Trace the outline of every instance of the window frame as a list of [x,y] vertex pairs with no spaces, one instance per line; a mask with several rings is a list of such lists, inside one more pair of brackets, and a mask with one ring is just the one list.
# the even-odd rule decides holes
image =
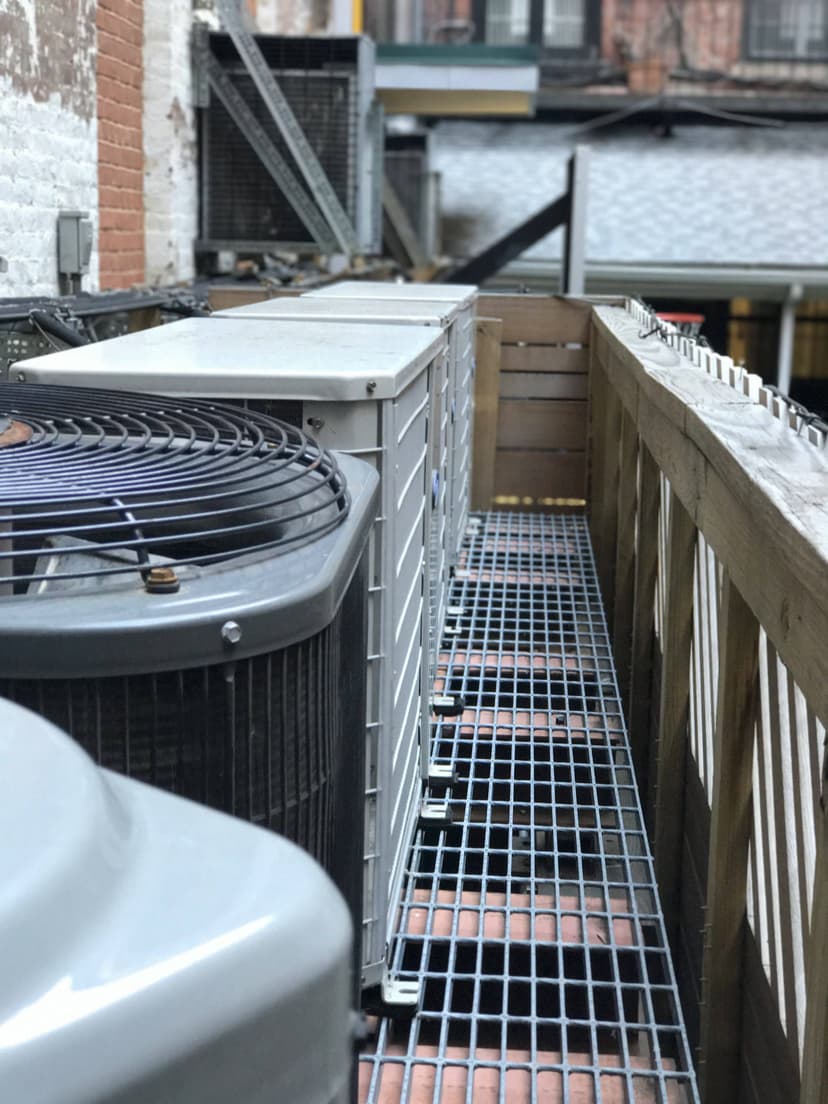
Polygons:
[[755,63],[761,63],[766,62],[772,64],[784,63],[795,64],[809,64],[824,65],[828,60],[828,23],[826,23],[826,42],[824,48],[820,53],[812,55],[801,55],[794,53],[778,53],[762,52],[758,53],[753,50],[751,42],[752,15],[756,14],[758,6],[757,0],[744,0],[743,7],[742,52],[743,59]]
[[[526,45],[535,47],[539,50],[541,59],[574,61],[600,57],[601,47],[601,0],[584,0],[584,42],[578,47],[557,47],[544,44],[543,37],[544,0],[529,0],[529,29]],[[486,43],[486,32],[488,0],[472,0],[472,17],[475,27],[475,41]]]

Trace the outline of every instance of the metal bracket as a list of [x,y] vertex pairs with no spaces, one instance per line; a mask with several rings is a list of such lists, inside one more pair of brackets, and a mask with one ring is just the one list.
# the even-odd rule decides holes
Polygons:
[[465,701],[460,695],[433,695],[430,702],[432,711],[435,715],[445,717],[452,717],[461,715],[465,708]]
[[293,209],[324,252],[330,253],[336,251],[336,244],[325,221],[315,205],[245,101],[214,56],[210,53],[203,59],[210,85]]
[[355,230],[325,172],[251,33],[244,26],[239,7],[239,0],[218,0],[217,6],[221,19],[298,167],[342,251],[350,256],[359,251]]
[[393,1019],[411,1019],[419,1012],[422,998],[422,986],[420,980],[408,979],[403,980],[391,977],[385,967],[379,985],[372,989],[363,992],[363,1006],[368,1012]]
[[451,764],[430,764],[426,781],[430,788],[444,787],[447,789],[453,787],[456,782],[456,772],[454,768]]
[[443,830],[453,826],[453,819],[448,802],[438,802],[426,800],[421,804],[417,826],[419,830]]

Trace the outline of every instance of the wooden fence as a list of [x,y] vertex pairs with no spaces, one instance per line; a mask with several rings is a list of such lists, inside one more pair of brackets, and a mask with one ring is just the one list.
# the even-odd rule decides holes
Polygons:
[[590,394],[590,524],[637,768],[654,843],[657,874],[691,1036],[696,1042],[704,1103],[819,1104],[828,1100],[828,821],[826,814],[825,725],[828,715],[828,455],[821,435],[762,388],[760,380],[684,338],[658,335],[645,311],[596,306],[592,314]]
[[475,397],[476,407],[472,502],[475,509],[554,509],[583,506],[586,492],[587,406],[591,302],[538,295],[482,295],[478,302],[478,341]]

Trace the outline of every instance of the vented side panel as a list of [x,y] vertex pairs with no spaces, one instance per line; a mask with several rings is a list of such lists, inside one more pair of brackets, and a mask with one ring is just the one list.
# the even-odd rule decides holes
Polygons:
[[392,591],[392,658],[394,683],[392,745],[385,785],[390,799],[384,802],[388,925],[393,930],[408,849],[411,842],[421,790],[420,773],[420,739],[427,741],[428,710],[426,681],[429,585],[428,540],[431,461],[429,438],[430,391],[436,369],[433,364],[407,387],[386,411],[389,440],[393,448],[394,466],[393,493],[387,503],[390,521],[388,566]]
[[356,911],[357,932],[361,918],[361,886],[354,892],[354,861],[342,841],[349,840],[361,863],[363,806],[361,785],[353,782],[354,767],[361,783],[364,740],[360,724],[354,727],[354,718],[364,716],[363,661],[355,669],[352,655],[364,656],[364,571],[359,570],[333,623],[315,637],[274,653],[205,668],[116,677],[63,680],[0,680],[0,695],[37,712],[71,735],[100,765],[273,830],[302,846],[329,871]]
[[[303,243],[311,240],[309,233],[221,103],[213,96],[203,123],[203,171],[206,175],[206,195],[202,237],[218,241]],[[356,180],[355,153],[358,125],[355,69],[348,71],[288,72],[273,70],[279,85],[310,142],[338,198],[353,221],[356,214]],[[288,164],[294,166],[293,159],[248,73],[235,68],[226,72]]]

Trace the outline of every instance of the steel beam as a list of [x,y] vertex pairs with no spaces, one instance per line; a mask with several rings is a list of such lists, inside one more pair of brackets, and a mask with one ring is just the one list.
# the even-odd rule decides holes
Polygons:
[[494,275],[510,262],[514,260],[543,237],[563,224],[569,216],[570,206],[569,194],[565,193],[505,235],[482,252],[456,268],[446,278],[446,282],[464,284],[479,284]]

